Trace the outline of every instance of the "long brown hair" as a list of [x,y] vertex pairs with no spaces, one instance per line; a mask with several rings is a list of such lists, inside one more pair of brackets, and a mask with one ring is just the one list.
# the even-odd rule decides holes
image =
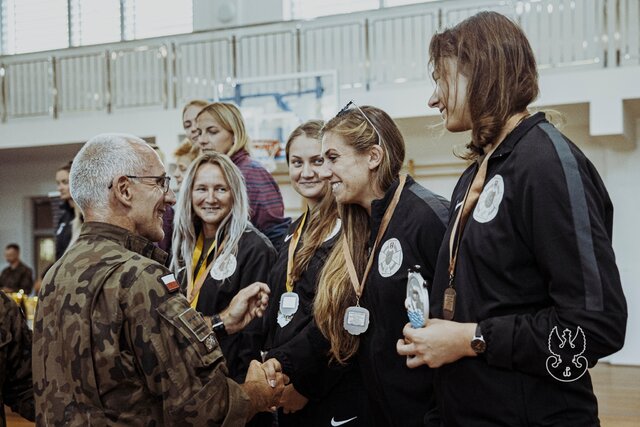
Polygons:
[[526,110],[527,106],[535,100],[539,93],[537,68],[534,54],[524,33],[519,26],[501,14],[494,12],[481,12],[433,36],[429,47],[430,67],[436,75],[444,76],[447,72],[446,59],[450,58],[457,61],[458,73],[462,73],[468,80],[466,97],[472,123],[472,140],[467,146],[469,152],[462,157],[473,160],[483,153],[483,147],[495,141],[509,118],[515,114]]
[[[301,246],[297,253],[295,263],[291,274],[293,282],[299,280],[301,276],[307,269],[310,261],[318,249],[333,229],[338,218],[337,204],[333,195],[330,190],[328,182],[325,182],[323,196],[317,206],[310,212],[310,216],[306,219],[307,225],[301,239]],[[285,151],[288,164],[291,145],[295,139],[301,136],[305,136],[318,141],[318,151],[320,154],[321,132],[324,122],[320,120],[310,120],[297,127],[290,135],[286,144]]]
[[[368,241],[371,232],[368,213],[362,206],[354,204],[338,204],[338,209],[342,224],[342,233],[327,260],[321,274],[314,304],[314,316],[319,329],[331,344],[330,357],[340,363],[344,363],[357,352],[360,340],[343,329],[343,319],[346,309],[356,303],[356,295],[348,274],[342,249],[342,240],[347,239],[358,277],[362,277],[366,266]],[[339,136],[358,153],[365,153],[375,145],[380,144],[383,150],[383,157],[381,163],[374,172],[373,179],[370,184],[386,192],[397,178],[404,162],[405,148],[403,137],[396,124],[387,113],[375,107],[365,106],[361,108],[366,117],[357,109],[352,109],[331,119],[323,128],[323,134],[331,133]],[[376,131],[365,118],[371,121],[382,137],[380,142]]]

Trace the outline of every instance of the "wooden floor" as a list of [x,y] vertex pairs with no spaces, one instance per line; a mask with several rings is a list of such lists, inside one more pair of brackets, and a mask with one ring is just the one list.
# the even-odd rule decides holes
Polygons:
[[[600,418],[602,427],[640,427],[640,367],[616,366],[602,363],[591,370],[591,374],[596,394],[599,402]],[[7,407],[7,427],[30,427],[35,425],[11,413]]]

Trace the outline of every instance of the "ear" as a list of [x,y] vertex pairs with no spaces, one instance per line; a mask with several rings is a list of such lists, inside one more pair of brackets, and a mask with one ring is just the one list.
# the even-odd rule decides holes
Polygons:
[[131,185],[131,181],[124,176],[119,176],[114,179],[115,183],[113,187],[113,192],[114,196],[119,203],[127,207],[131,207],[132,203],[133,194]]
[[372,146],[369,150],[368,162],[369,170],[373,170],[377,168],[382,162],[384,155],[384,150],[380,145],[376,144],[376,145]]

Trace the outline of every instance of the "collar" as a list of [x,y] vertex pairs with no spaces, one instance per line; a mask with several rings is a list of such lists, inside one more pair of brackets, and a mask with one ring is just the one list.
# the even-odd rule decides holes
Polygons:
[[128,230],[115,225],[101,222],[85,222],[82,226],[80,234],[80,239],[84,236],[98,236],[115,242],[126,249],[132,251],[166,266],[169,257],[166,252],[154,245],[154,243],[143,237],[132,233]]
[[[384,198],[373,200],[371,204],[371,214],[370,221],[371,231],[369,241],[369,247],[373,247],[378,230],[387,207],[388,207],[399,184],[399,177],[397,177],[386,191],[383,197]],[[407,178],[404,189],[409,188],[415,182],[411,176],[407,174]]]
[[546,121],[545,113],[541,112],[538,112],[529,117],[524,120],[508,134],[505,140],[503,141],[492,155],[491,159],[503,156],[509,154],[515,147],[525,134],[529,133],[529,130],[541,122]]
[[249,154],[246,149],[242,148],[231,156],[230,157],[231,161],[235,164],[237,164],[242,161],[249,157]]

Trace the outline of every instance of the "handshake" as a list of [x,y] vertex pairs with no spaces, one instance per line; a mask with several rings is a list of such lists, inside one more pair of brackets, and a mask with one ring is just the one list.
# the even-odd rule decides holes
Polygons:
[[[246,415],[249,421],[257,412],[275,411],[277,407],[282,407],[285,413],[295,412],[305,406],[308,399],[296,391],[292,384],[289,384],[289,378],[283,374],[281,364],[275,359],[271,359],[263,363],[253,360],[250,365],[244,382],[241,386],[251,400],[250,412]],[[269,290],[267,284],[257,282],[240,290],[225,310],[219,314],[225,328],[226,333],[232,334],[240,331],[257,317],[262,317],[267,309]]]
[[245,381],[241,386],[245,392],[249,397],[251,402],[250,411],[246,419],[249,420],[258,412],[271,411],[275,411],[279,404],[285,388],[285,384],[289,382],[288,377],[281,372],[280,364],[274,359],[270,360],[262,364],[255,360],[252,361],[249,367]]

